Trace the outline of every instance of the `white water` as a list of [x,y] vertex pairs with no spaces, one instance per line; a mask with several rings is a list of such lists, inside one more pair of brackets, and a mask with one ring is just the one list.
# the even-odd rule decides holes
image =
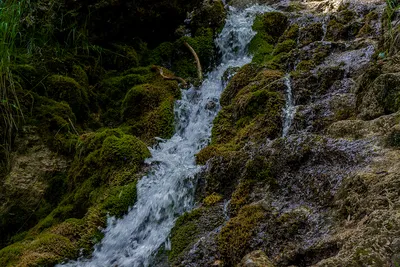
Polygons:
[[[171,139],[163,141],[151,150],[152,156],[146,163],[153,165],[150,173],[139,181],[137,186],[138,200],[126,216],[121,219],[110,218],[107,227],[104,231],[105,235],[100,244],[96,246],[91,259],[81,259],[66,264],[63,266],[75,266],[98,267],[104,266],[133,267],[149,266],[155,253],[163,245],[168,249],[168,236],[178,216],[183,213],[193,208],[194,175],[201,169],[195,163],[195,154],[208,144],[211,134],[212,123],[219,110],[219,98],[223,88],[221,79],[225,71],[230,67],[242,66],[250,62],[252,58],[247,55],[247,45],[256,33],[251,29],[256,13],[271,11],[269,7],[255,6],[240,11],[231,8],[224,28],[216,40],[216,44],[222,55],[222,63],[213,71],[209,73],[199,89],[192,88],[182,92],[182,99],[176,102],[175,109],[176,125],[176,133]],[[216,105],[209,104],[213,101]]]
[[294,116],[296,112],[296,107],[295,107],[293,98],[291,82],[290,77],[289,75],[285,75],[284,81],[286,88],[286,102],[285,107],[283,110],[283,126],[282,137],[286,137],[289,132]]

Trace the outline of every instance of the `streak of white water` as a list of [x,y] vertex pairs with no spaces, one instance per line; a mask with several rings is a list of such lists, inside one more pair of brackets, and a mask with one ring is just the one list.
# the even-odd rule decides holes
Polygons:
[[286,88],[286,102],[285,107],[283,110],[283,126],[282,137],[286,137],[289,132],[294,116],[296,111],[296,107],[295,107],[293,98],[291,82],[290,77],[289,75],[285,75],[284,81]]
[[182,92],[182,99],[175,103],[176,133],[171,139],[161,142],[155,147],[151,149],[152,157],[146,161],[153,166],[150,173],[139,181],[137,187],[138,201],[122,219],[109,218],[107,227],[104,231],[105,236],[99,245],[97,245],[91,259],[81,259],[67,263],[63,266],[103,267],[102,266],[134,267],[149,266],[156,251],[165,243],[177,217],[184,212],[193,208],[193,192],[194,176],[201,168],[195,164],[195,154],[208,144],[211,133],[212,123],[219,110],[219,98],[223,88],[221,78],[226,70],[230,67],[242,66],[250,62],[252,58],[247,55],[247,46],[255,33],[251,28],[256,14],[271,11],[268,7],[258,5],[242,10],[230,9],[225,27],[216,40],[216,44],[222,55],[222,63],[213,71],[209,73],[199,89],[192,88]]

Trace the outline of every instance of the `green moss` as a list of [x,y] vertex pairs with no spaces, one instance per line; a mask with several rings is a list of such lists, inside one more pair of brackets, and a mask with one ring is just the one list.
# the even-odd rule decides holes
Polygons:
[[357,37],[360,37],[367,36],[373,32],[373,29],[369,24],[365,24],[359,31],[357,35]]
[[226,13],[223,2],[219,0],[215,1],[209,2],[204,2],[202,7],[195,10],[192,19],[190,23],[190,27],[191,27],[193,32],[196,32],[197,29],[207,27],[212,29],[213,31],[218,32],[221,30],[225,22]]
[[391,131],[386,139],[386,141],[387,145],[388,145],[395,148],[400,148],[400,132],[397,128]]
[[128,91],[122,103],[122,115],[125,120],[130,119],[136,119],[143,115],[147,111],[149,111],[157,107],[165,97],[167,93],[163,87],[157,86],[150,84],[146,84],[142,85],[139,85],[132,88]]
[[89,84],[89,79],[87,74],[82,67],[78,65],[74,65],[72,69],[72,77],[81,85],[87,87]]
[[344,25],[338,22],[337,20],[333,19],[331,20],[330,20],[327,26],[327,30],[326,37],[327,40],[335,41],[340,39],[342,37],[344,29]]
[[23,253],[24,249],[24,245],[21,243],[15,243],[0,250],[0,265],[5,267],[9,267],[14,266],[21,257]]
[[237,215],[240,209],[244,206],[250,203],[250,194],[255,184],[255,180],[244,180],[239,183],[232,195],[230,201],[230,213],[232,217]]
[[41,84],[37,84],[39,83],[39,79],[41,78],[37,68],[36,69],[33,65],[27,64],[19,64],[17,65],[12,65],[11,67],[11,71],[15,74],[15,78],[20,77],[19,82],[24,89],[30,90],[34,90],[35,92],[43,90]]
[[86,119],[89,112],[88,107],[89,99],[87,90],[83,87],[75,80],[69,77],[58,75],[53,75],[48,77],[46,82],[47,86],[47,92],[50,97],[55,100],[60,101],[64,101],[68,103],[79,121]]
[[217,240],[219,251],[225,263],[233,265],[239,262],[243,256],[247,254],[249,251],[252,238],[254,238],[256,234],[256,228],[259,222],[263,219],[265,212],[262,207],[254,205],[252,206],[246,206],[241,209],[236,217],[230,219],[226,225],[222,229],[218,236]]
[[195,224],[202,214],[202,209],[196,209],[188,213],[183,214],[176,222],[174,227],[171,231],[171,248],[168,259],[172,262],[177,259],[177,258],[184,250],[189,245],[194,241],[199,231],[198,226]]
[[355,11],[345,8],[338,13],[336,17],[337,17],[338,22],[345,24],[350,23],[353,19],[357,17],[357,13]]
[[[284,102],[282,94],[274,91],[283,89],[284,84],[280,80],[282,76],[282,72],[274,70],[270,70],[266,69],[257,73],[256,77],[252,76],[251,80],[246,80],[250,77],[240,72],[233,78],[221,97],[221,103],[224,104],[229,100],[231,101],[230,105],[224,106],[214,121],[214,126],[212,130],[212,144],[225,144],[233,141],[239,145],[249,140],[256,141],[263,135],[264,137],[269,136],[272,138],[278,134],[281,122],[281,109]],[[241,88],[242,82],[248,82],[247,86]],[[227,97],[236,93],[236,96],[231,100]],[[238,75],[244,75],[243,79]]]
[[290,39],[293,40],[297,40],[298,36],[299,36],[299,32],[300,28],[298,24],[293,24],[289,26],[282,35],[279,40],[279,42],[282,42]]
[[233,110],[232,106],[228,106],[228,107],[223,108],[218,114],[214,120],[213,125],[212,132],[211,143],[214,144],[228,143],[236,134],[235,126],[235,122],[233,114]]
[[133,67],[137,67],[140,61],[140,57],[134,48],[130,46],[121,44],[114,44],[112,49],[109,50],[105,48],[102,52],[102,61],[103,65],[106,69],[125,70]]
[[278,43],[275,47],[274,52],[273,52],[275,55],[281,53],[285,53],[289,52],[293,49],[296,48],[297,43],[293,40],[289,39],[284,41],[280,43]]
[[165,42],[163,43],[162,43],[156,48],[152,51],[149,57],[149,64],[164,65],[170,65],[171,60],[173,56],[174,50],[174,44],[170,42]]
[[147,114],[140,122],[136,127],[140,127],[143,132],[142,137],[145,140],[150,140],[155,136],[163,138],[170,138],[173,134],[175,130],[174,119],[174,103],[175,101],[173,97],[167,97],[157,108]]
[[74,124],[76,120],[75,115],[68,104],[64,102],[57,102],[48,98],[34,95],[33,112],[34,121],[40,126],[40,132],[42,136],[53,150],[64,153],[69,153],[73,152],[77,142],[77,138],[74,127]]
[[309,25],[305,27],[300,30],[300,43],[304,46],[310,44],[310,43],[322,40],[324,34],[322,26],[322,23],[321,23],[317,22],[319,23],[314,23]]
[[133,163],[137,164],[143,162],[145,158],[149,157],[150,155],[149,151],[146,145],[136,137],[129,135],[124,135],[120,137],[114,136],[110,136],[105,139],[102,146],[100,150],[100,161],[104,164],[110,163],[115,164]]
[[216,156],[225,155],[223,154],[228,154],[233,151],[234,151],[239,148],[237,145],[230,143],[231,144],[215,145],[210,145],[201,150],[197,155],[196,153],[196,163],[200,165],[204,165],[210,159]]
[[77,252],[70,240],[62,236],[50,233],[43,233],[32,241],[19,242],[0,250],[0,262],[1,266],[52,266],[58,263],[66,257],[69,258],[77,257]]
[[274,38],[275,42],[282,35],[288,26],[288,19],[283,13],[279,12],[268,12],[262,15],[261,15],[260,19],[258,19],[253,27],[253,29],[259,32],[264,32],[268,35]]
[[245,169],[245,177],[246,179],[259,181],[266,182],[271,186],[273,186],[277,185],[276,179],[275,181],[272,176],[270,170],[270,165],[266,160],[264,157],[259,156],[247,161]]
[[177,42],[178,47],[184,51],[185,51],[186,59],[192,63],[190,69],[182,68],[185,66],[180,66],[176,64],[173,64],[173,70],[176,72],[177,76],[185,77],[189,77],[194,75],[189,75],[189,72],[197,74],[196,64],[195,64],[193,56],[183,44],[183,42],[187,42],[196,52],[199,58],[203,68],[205,70],[210,66],[214,58],[215,54],[215,47],[214,43],[213,32],[211,28],[199,28],[194,35],[194,37],[184,37],[180,38]]
[[233,99],[241,89],[248,85],[257,74],[259,67],[255,64],[247,64],[240,69],[231,80],[225,89],[222,93],[220,101],[222,106],[226,106],[230,104]]
[[221,195],[214,192],[210,195],[209,195],[203,199],[203,204],[206,206],[211,206],[219,202],[223,199]]
[[68,185],[71,197],[65,201],[74,205],[73,216],[83,216],[89,207],[105,200],[103,196],[113,195],[109,192],[110,188],[110,183],[115,181],[118,186],[121,182],[125,184],[124,180],[127,176],[125,175],[125,167],[131,170],[127,175],[130,176],[138,170],[145,158],[150,156],[150,152],[145,144],[137,138],[131,135],[125,133],[120,129],[107,129],[84,136],[82,142],[73,162],[69,174]]
[[272,54],[274,49],[273,41],[269,36],[264,33],[260,32],[262,33],[257,33],[253,39],[251,41],[249,45],[249,52],[253,54],[253,58],[252,61],[259,64],[263,63],[267,61],[272,58]]
[[130,207],[135,203],[137,198],[136,193],[136,187],[137,181],[131,183],[124,186],[113,188],[104,202],[103,205],[104,210],[108,212],[112,216],[121,217],[128,212],[129,207]]
[[290,2],[289,6],[286,9],[287,12],[297,12],[305,9],[305,6],[300,2]]
[[315,63],[311,60],[304,60],[300,62],[299,63],[296,67],[296,70],[299,71],[309,71],[315,68],[316,67]]

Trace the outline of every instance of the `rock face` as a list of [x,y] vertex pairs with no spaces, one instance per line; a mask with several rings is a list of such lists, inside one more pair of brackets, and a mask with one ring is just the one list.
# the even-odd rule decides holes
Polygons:
[[270,260],[268,258],[263,251],[259,250],[258,251],[254,251],[246,255],[239,264],[238,267],[274,267],[274,266]]
[[[281,12],[261,15],[252,27],[258,32],[248,48],[253,55],[253,62],[237,71],[230,80],[221,98],[222,109],[214,122],[212,143],[197,155],[198,162],[206,166],[199,180],[199,201],[219,194],[228,205],[225,222],[187,242],[187,246],[174,251],[176,256],[169,261],[175,266],[185,262],[185,266],[298,266],[397,266],[399,259],[398,179],[400,172],[398,165],[400,141],[398,95],[400,91],[398,50],[386,45],[389,39],[396,43],[399,28],[394,28],[389,37],[384,1],[274,1],[268,2]],[[288,136],[281,138],[284,116],[280,113],[286,102],[287,86],[285,82],[288,73],[294,100],[295,112]],[[210,219],[217,215],[214,209],[221,203],[201,207],[203,221],[210,208]],[[245,2],[230,2],[240,8]],[[200,227],[200,222],[192,219],[191,223]],[[193,255],[207,255],[205,259]],[[180,231],[177,225],[173,231]],[[390,19],[396,18],[397,12]]]

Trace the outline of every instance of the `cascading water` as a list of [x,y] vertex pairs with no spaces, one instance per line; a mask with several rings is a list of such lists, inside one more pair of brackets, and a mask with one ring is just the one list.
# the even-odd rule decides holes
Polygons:
[[271,11],[268,7],[257,5],[243,10],[238,10],[231,8],[224,28],[216,40],[216,44],[222,54],[222,62],[214,71],[210,72],[200,88],[191,88],[182,92],[182,99],[175,103],[176,133],[171,139],[161,142],[155,147],[151,149],[152,157],[146,161],[152,166],[152,170],[138,182],[137,188],[138,200],[126,216],[121,219],[109,218],[104,238],[100,244],[96,246],[91,259],[82,259],[67,263],[63,266],[119,266],[150,266],[153,255],[166,241],[177,217],[181,214],[193,208],[193,192],[194,176],[201,168],[195,164],[195,154],[208,144],[211,133],[212,123],[219,110],[218,100],[223,89],[221,79],[225,71],[230,67],[239,67],[250,62],[252,58],[247,55],[247,46],[256,33],[251,29],[256,13]]
[[283,111],[283,126],[282,137],[286,137],[289,132],[294,116],[296,111],[296,107],[295,107],[293,98],[291,82],[290,77],[289,75],[285,75],[284,81],[286,88],[286,102],[285,107]]

